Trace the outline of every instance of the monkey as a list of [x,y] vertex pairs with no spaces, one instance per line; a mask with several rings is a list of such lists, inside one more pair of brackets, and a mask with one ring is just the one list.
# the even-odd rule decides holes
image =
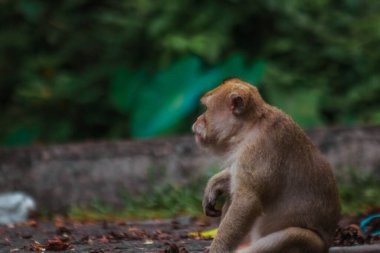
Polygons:
[[[209,248],[209,253],[226,253],[230,252],[247,253],[328,253],[340,215],[340,202],[335,178],[330,165],[310,139],[289,115],[264,101],[256,87],[237,78],[231,78],[223,81],[221,85],[203,95],[200,100],[206,108],[205,112],[198,117],[192,127],[196,143],[200,146],[222,157],[225,162],[225,169],[210,178],[205,189],[202,203],[205,214],[212,217],[222,216],[218,231]],[[216,210],[216,198],[225,193],[228,197],[221,210]],[[338,247],[333,252],[345,252]]]

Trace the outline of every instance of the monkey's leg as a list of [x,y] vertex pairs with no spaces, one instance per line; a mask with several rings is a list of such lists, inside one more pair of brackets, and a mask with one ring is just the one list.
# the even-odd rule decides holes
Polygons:
[[325,244],[322,240],[317,234],[310,230],[296,227],[292,227],[279,231],[275,232],[264,237],[251,244],[250,246],[237,251],[236,253],[327,253],[328,250]]

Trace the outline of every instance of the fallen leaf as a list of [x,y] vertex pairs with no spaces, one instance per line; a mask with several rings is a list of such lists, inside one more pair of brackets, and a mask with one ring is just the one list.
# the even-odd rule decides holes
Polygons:
[[164,243],[166,244],[166,248],[164,249],[164,253],[179,253],[179,249],[177,245],[174,243]]
[[105,236],[104,235],[97,240],[97,241],[101,243],[108,243],[109,241],[109,239]]
[[198,232],[190,232],[189,235],[191,236],[203,238],[207,238],[209,237],[213,238],[215,237],[217,233],[217,229],[212,229],[210,230]]
[[179,251],[179,253],[188,253],[190,252],[185,249],[187,248],[181,247]]
[[57,228],[62,227],[64,227],[65,224],[64,219],[62,216],[58,215],[57,214],[54,218],[54,224]]
[[46,247],[47,250],[56,251],[60,251],[70,249],[72,248],[72,246],[71,244],[67,242],[63,242],[62,240],[58,239],[54,239],[52,240],[48,240]]
[[34,251],[41,252],[46,251],[46,250],[45,246],[40,243],[37,241],[32,241],[34,242],[30,245],[29,249],[30,251]]
[[27,226],[28,225],[32,227],[36,227],[38,224],[38,222],[37,221],[33,219],[29,219],[27,222]]
[[149,245],[154,243],[154,241],[149,239],[147,240],[145,240],[144,243],[145,245]]
[[128,236],[125,233],[112,231],[113,232],[111,232],[107,235],[108,239],[112,239],[121,240],[126,238]]
[[61,227],[57,227],[56,234],[59,235],[70,235],[72,232],[72,230],[64,226],[59,226]]

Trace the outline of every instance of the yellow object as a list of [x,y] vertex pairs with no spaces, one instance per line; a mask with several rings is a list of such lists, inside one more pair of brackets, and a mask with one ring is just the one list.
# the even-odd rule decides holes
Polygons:
[[190,232],[189,234],[190,236],[203,237],[209,237],[214,238],[217,233],[217,228],[209,230],[205,231],[195,232]]

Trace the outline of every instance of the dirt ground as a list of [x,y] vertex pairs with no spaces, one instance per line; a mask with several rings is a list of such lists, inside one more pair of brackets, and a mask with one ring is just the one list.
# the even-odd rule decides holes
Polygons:
[[123,252],[149,252],[170,253],[203,252],[205,247],[210,245],[212,238],[200,238],[196,236],[190,236],[188,232],[201,231],[211,228],[211,224],[205,224],[201,222],[190,222],[190,218],[185,218],[185,220],[133,222],[79,222],[65,221],[61,219],[57,219],[53,221],[30,221],[26,223],[13,226],[0,226],[0,252],[31,252],[35,251],[84,252],[88,253]]
[[[192,252],[197,253],[204,252],[204,249],[211,244],[211,238],[202,238],[194,235],[190,236],[189,232],[208,230],[216,226],[216,222],[195,220],[189,217],[183,217],[171,220],[132,222],[79,222],[69,221],[58,217],[51,221],[41,220],[42,221],[31,220],[25,223],[11,226],[0,226],[0,252],[41,252],[48,251],[91,253],[121,252],[184,253]],[[368,236],[364,237],[359,230],[355,220],[351,218],[346,218],[341,221],[341,226],[336,232],[334,245],[343,246],[352,246],[364,244],[380,243],[380,236]]]

